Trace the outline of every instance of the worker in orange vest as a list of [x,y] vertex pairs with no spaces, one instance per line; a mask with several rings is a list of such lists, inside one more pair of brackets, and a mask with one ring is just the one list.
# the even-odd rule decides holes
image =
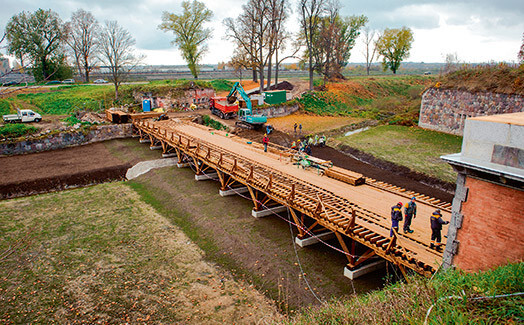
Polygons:
[[296,142],[297,141],[293,141],[291,144],[291,149],[296,150],[297,149]]
[[267,134],[265,134],[262,141],[264,146],[264,152],[267,152],[267,147],[269,143],[269,138]]

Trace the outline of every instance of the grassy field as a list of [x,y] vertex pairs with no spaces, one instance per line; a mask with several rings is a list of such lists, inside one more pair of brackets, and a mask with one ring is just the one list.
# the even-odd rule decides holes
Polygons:
[[358,149],[374,156],[409,168],[415,171],[424,173],[448,182],[455,182],[457,176],[450,166],[439,158],[442,155],[460,152],[461,150],[462,137],[447,134],[423,129],[415,127],[409,127],[393,125],[385,125],[376,127],[366,131],[348,136],[343,136],[336,139],[342,143]]
[[409,284],[401,283],[391,285],[382,290],[348,299],[334,299],[325,305],[307,310],[290,320],[289,324],[420,324],[425,324],[428,309],[434,305],[427,319],[427,324],[522,324],[524,320],[524,296],[474,300],[474,298],[515,293],[524,291],[524,263],[504,266],[491,271],[474,274],[468,274],[457,271],[441,272],[433,280],[411,277]]
[[48,115],[67,114],[81,110],[100,111],[113,106],[136,104],[133,95],[135,92],[140,93],[152,92],[159,96],[169,94],[175,96],[194,85],[198,87],[208,87],[220,91],[229,90],[233,84],[231,81],[225,80],[197,81],[179,80],[164,80],[160,81],[153,81],[148,83],[123,85],[119,88],[120,96],[119,102],[114,100],[114,87],[112,84],[104,85],[76,85],[62,86],[51,88],[41,88],[37,91],[24,91],[4,99],[0,99],[0,113],[5,114],[16,111],[16,108],[32,109],[42,114]]
[[203,253],[184,233],[149,206],[125,183],[110,183],[91,187],[0,202],[0,323],[191,323],[230,324],[234,322],[254,323],[264,317],[279,320],[280,316],[271,302],[243,281],[236,282],[225,272],[203,259]]

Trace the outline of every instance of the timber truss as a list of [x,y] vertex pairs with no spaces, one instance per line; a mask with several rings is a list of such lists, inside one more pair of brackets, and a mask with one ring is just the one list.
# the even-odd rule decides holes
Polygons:
[[[404,274],[407,268],[428,277],[435,272],[442,257],[441,253],[429,250],[426,243],[405,237],[395,232],[393,237],[389,236],[389,217],[364,208],[330,191],[329,187],[323,188],[250,158],[234,152],[225,146],[215,144],[198,137],[180,126],[184,124],[202,130],[203,126],[190,123],[170,120],[158,122],[147,120],[134,119],[133,123],[141,139],[149,140],[152,146],[161,146],[164,154],[175,152],[180,163],[192,163],[197,174],[208,173],[216,173],[222,190],[246,187],[253,202],[255,211],[276,206],[286,206],[293,223],[297,226],[298,238],[306,238],[329,230],[334,233],[348,260],[348,266],[351,270],[372,257],[380,257],[398,266]],[[395,191],[407,197],[413,194],[403,189],[370,179],[367,180],[379,191]],[[416,194],[443,209],[449,208],[449,204]],[[356,243],[366,246],[367,251],[356,256]],[[290,153],[284,150],[280,156],[289,157]]]

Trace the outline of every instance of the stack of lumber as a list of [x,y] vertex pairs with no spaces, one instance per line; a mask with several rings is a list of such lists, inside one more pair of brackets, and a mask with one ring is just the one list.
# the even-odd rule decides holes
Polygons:
[[365,179],[362,174],[361,174],[348,170],[338,167],[333,166],[333,167],[324,170],[324,174],[329,177],[355,186],[360,185],[365,183]]

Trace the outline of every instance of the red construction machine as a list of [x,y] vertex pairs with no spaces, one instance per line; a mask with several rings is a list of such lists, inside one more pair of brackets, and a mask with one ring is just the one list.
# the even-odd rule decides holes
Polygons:
[[210,100],[210,109],[212,113],[223,119],[228,119],[236,117],[239,110],[239,105],[234,103],[230,105],[226,97],[212,97]]

